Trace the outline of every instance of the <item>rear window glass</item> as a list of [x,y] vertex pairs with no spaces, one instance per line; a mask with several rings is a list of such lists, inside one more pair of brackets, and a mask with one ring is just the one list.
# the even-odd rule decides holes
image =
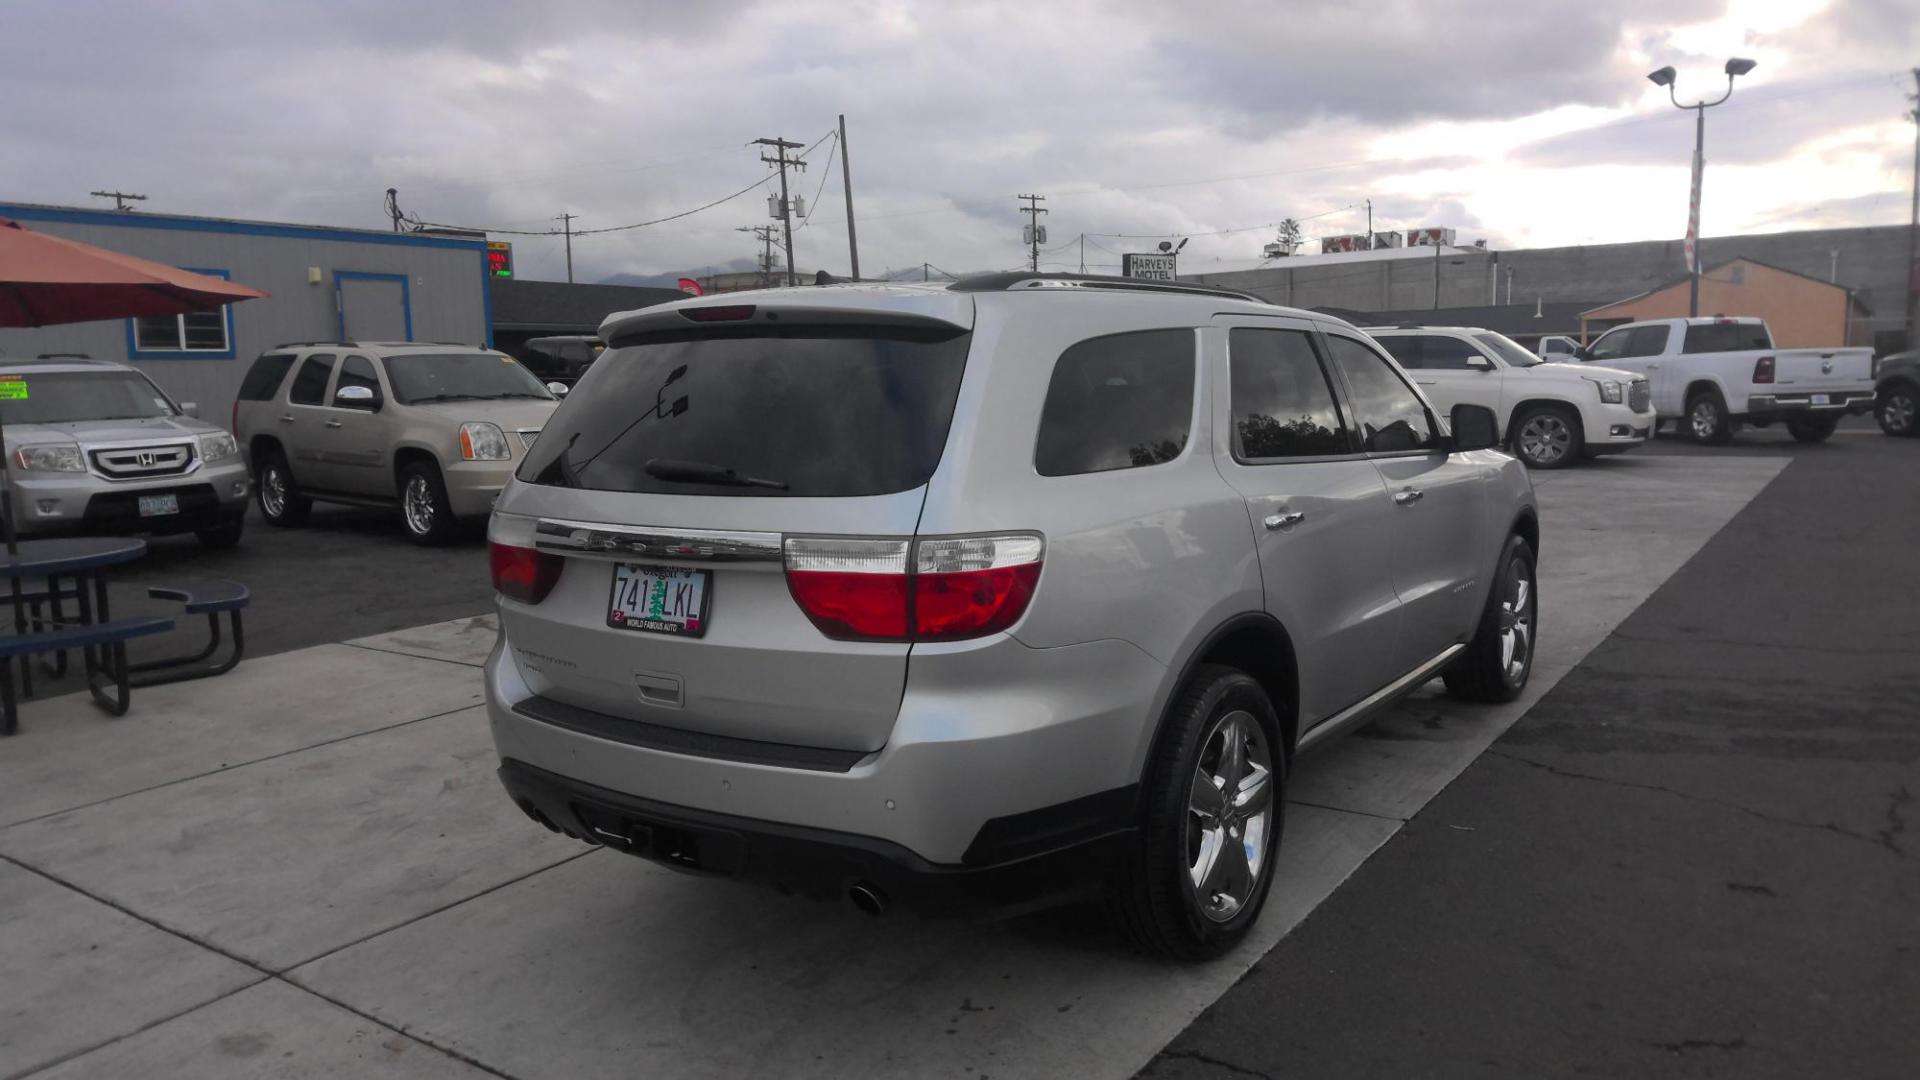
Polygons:
[[1191,329],[1170,329],[1112,335],[1083,342],[1068,348],[1055,364],[1043,410],[1035,457],[1036,470],[1044,476],[1061,476],[1155,465],[1175,459],[1187,444],[1191,422],[1195,376],[1195,335]]
[[503,355],[484,353],[409,354],[386,356],[385,364],[394,397],[403,404],[413,405],[444,401],[525,399],[550,400],[552,396],[540,381],[517,362]]
[[243,380],[237,396],[241,400],[260,401],[271,400],[295,358],[290,354],[267,354],[256,359]]
[[1773,347],[1765,325],[1760,323],[1729,323],[1731,324],[1691,325],[1686,328],[1683,350],[1686,354],[1768,349]]
[[[896,493],[925,484],[941,460],[971,337],[957,330],[834,326],[741,332],[689,331],[651,337],[603,352],[551,420],[517,475],[526,482],[609,491],[763,497],[792,496],[847,497]],[[718,479],[729,470],[737,480]]]

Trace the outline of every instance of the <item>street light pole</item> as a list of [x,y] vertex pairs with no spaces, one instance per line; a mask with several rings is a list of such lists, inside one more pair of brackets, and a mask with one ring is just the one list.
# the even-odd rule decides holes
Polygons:
[[1676,108],[1694,110],[1696,114],[1696,143],[1692,166],[1687,244],[1690,267],[1690,318],[1699,315],[1699,295],[1703,261],[1699,233],[1701,192],[1704,169],[1704,109],[1722,104],[1730,98],[1735,77],[1748,73],[1756,66],[1755,60],[1733,57],[1726,62],[1724,71],[1727,76],[1727,89],[1720,97],[1712,101],[1702,100],[1690,105],[1683,105],[1678,101],[1675,86],[1677,72],[1669,65],[1646,75],[1649,80],[1668,89],[1670,100]]

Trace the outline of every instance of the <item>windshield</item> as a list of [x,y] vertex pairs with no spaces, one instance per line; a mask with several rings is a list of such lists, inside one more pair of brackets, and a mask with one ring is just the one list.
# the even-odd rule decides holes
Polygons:
[[1525,349],[1504,335],[1494,332],[1482,332],[1474,335],[1475,339],[1509,365],[1516,367],[1531,367],[1545,362],[1542,358]]
[[956,331],[836,326],[742,332],[684,331],[609,350],[596,361],[544,431],[518,475],[530,483],[611,491],[742,496],[866,496],[906,491],[926,483],[940,461],[966,360],[970,336]]
[[552,396],[532,374],[511,358],[490,353],[450,353],[446,354],[410,354],[385,357],[385,363],[394,396],[401,404],[419,404],[437,401],[481,400],[517,398],[551,400]]
[[110,370],[75,372],[37,372],[30,369],[5,376],[6,380],[24,379],[28,396],[23,399],[0,400],[0,421],[7,423],[62,423],[95,420],[160,418],[178,415],[170,400],[142,374],[127,370]]

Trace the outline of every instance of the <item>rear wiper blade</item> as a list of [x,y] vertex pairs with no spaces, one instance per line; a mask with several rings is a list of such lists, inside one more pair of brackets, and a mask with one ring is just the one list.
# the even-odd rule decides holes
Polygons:
[[655,458],[648,460],[643,467],[644,472],[655,478],[672,482],[701,483],[748,487],[761,487],[784,490],[789,486],[783,481],[743,475],[730,468],[708,463]]

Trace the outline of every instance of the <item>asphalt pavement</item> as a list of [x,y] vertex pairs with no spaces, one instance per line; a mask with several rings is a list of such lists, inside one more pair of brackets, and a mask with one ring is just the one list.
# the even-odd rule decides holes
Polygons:
[[1855,419],[1828,443],[1802,447],[1778,432],[1745,432],[1731,448],[1699,448],[1663,439],[1642,454],[1790,455],[1793,463],[1493,746],[1141,1072],[1142,1077],[1766,1076],[1909,1077],[1920,1074],[1920,608],[1920,441],[1887,439]]

